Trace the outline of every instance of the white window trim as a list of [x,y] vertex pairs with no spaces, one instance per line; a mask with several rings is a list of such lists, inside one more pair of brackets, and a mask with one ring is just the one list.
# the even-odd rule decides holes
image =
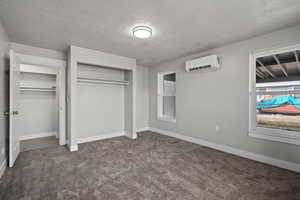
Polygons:
[[[163,97],[162,99],[163,93],[163,87],[161,79],[162,79],[164,75],[169,74],[175,73],[175,77],[176,76],[176,72],[174,71],[167,71],[165,72],[159,72],[157,76],[157,119],[163,121],[174,123],[176,123],[176,118],[170,118],[172,117],[162,115],[163,111]],[[176,81],[175,83],[175,88],[176,86]]]
[[158,120],[169,122],[176,123],[176,119],[175,118],[171,118],[167,116],[161,116],[163,117],[159,116],[158,115]]
[[248,135],[251,137],[269,140],[298,145],[300,145],[300,132],[277,129],[258,127],[255,125],[257,124],[256,119],[256,59],[261,57],[278,54],[293,51],[300,50],[300,44],[296,45],[276,48],[261,51],[250,54],[249,61],[249,76],[250,74],[249,83],[249,131]]

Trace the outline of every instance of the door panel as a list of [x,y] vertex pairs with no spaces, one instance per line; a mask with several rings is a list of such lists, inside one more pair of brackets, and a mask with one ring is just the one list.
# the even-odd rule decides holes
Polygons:
[[19,131],[18,127],[19,109],[19,98],[20,90],[19,92],[20,74],[20,66],[17,59],[16,55],[13,50],[10,50],[10,82],[9,107],[9,167],[13,166],[17,158],[20,151]]

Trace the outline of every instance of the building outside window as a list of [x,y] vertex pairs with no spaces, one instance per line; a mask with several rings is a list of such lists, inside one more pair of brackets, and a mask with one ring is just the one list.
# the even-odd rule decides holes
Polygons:
[[300,145],[300,65],[299,61],[300,55],[300,45],[289,47],[281,48],[255,53],[250,56],[250,116],[249,120],[250,124],[249,135],[253,137],[295,144]]
[[172,72],[164,72],[158,74],[158,89],[157,87],[158,95],[158,119],[161,120],[172,122],[176,122],[176,73]]

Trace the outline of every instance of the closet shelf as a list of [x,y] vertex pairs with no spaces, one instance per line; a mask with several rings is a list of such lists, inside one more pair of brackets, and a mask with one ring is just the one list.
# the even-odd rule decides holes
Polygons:
[[48,92],[55,92],[56,90],[56,88],[55,87],[49,88],[45,88],[31,87],[20,87],[20,90],[23,91],[33,91]]
[[101,84],[107,84],[122,85],[129,85],[129,81],[125,81],[113,80],[97,79],[92,79],[79,77],[78,79],[77,77],[77,81],[80,83],[86,83]]

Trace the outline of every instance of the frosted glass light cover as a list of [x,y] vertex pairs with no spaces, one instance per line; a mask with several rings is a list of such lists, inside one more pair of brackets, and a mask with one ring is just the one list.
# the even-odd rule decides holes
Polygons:
[[152,36],[152,29],[150,27],[144,26],[138,26],[134,27],[132,31],[133,31],[133,33],[134,37],[144,39],[148,38]]

